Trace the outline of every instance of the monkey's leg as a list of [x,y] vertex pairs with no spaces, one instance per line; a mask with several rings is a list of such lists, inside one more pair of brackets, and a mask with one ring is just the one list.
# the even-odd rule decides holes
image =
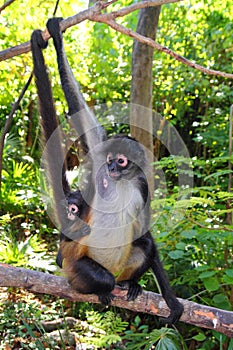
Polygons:
[[85,294],[94,294],[98,295],[100,302],[105,305],[108,305],[114,297],[111,292],[114,288],[115,284],[115,279],[113,275],[106,269],[95,261],[86,256],[85,256],[75,261],[73,261],[71,265],[65,261],[64,265],[64,270],[72,287],[79,292]]
[[133,242],[131,250],[130,256],[124,269],[124,270],[117,279],[117,283],[120,287],[124,289],[128,289],[127,298],[128,300],[132,300],[136,299],[136,297],[142,293],[142,289],[138,282],[138,281],[145,272],[148,271],[151,266],[151,260],[153,259],[154,243],[149,231],[147,234]]

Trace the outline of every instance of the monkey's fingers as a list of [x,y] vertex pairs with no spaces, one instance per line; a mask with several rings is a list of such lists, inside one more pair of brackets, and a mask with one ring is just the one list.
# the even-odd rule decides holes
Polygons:
[[132,301],[136,299],[138,295],[142,294],[142,289],[140,285],[134,281],[130,280],[125,280],[127,281],[122,281],[118,282],[119,287],[124,290],[126,289],[128,290],[127,295],[127,299],[128,301]]
[[99,299],[101,303],[102,304],[106,306],[110,305],[112,300],[113,300],[115,296],[111,293],[107,293],[109,294],[98,294]]

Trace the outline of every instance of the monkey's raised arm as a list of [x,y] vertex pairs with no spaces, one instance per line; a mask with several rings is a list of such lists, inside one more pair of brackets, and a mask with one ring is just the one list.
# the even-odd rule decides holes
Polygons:
[[62,87],[67,101],[69,110],[68,113],[71,118],[72,116],[72,121],[77,132],[83,144],[84,151],[88,152],[87,151],[94,148],[98,144],[106,139],[106,134],[104,130],[97,120],[95,116],[91,111],[87,105],[83,97],[78,84],[74,77],[74,76],[67,60],[64,48],[63,39],[59,24],[62,19],[60,18],[55,18],[48,20],[47,25],[48,30],[53,39],[55,48],[56,49],[58,66]]

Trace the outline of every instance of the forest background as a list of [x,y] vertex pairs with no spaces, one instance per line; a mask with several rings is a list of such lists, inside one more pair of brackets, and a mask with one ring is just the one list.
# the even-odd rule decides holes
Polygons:
[[[160,189],[152,203],[152,230],[159,247],[161,257],[177,296],[204,304],[232,311],[233,303],[233,264],[232,187],[232,134],[230,109],[233,102],[233,81],[220,76],[204,74],[177,61],[164,53],[155,50],[153,60],[152,87],[152,108],[173,127],[178,131],[189,152],[189,170],[194,176],[193,189],[186,198],[180,198],[178,166],[188,160],[169,153],[166,147],[154,140],[157,161],[154,165],[156,171],[162,171],[166,180],[166,194]],[[40,297],[14,289],[2,289],[0,307],[0,349],[33,348],[67,348],[60,329],[57,335],[48,333],[43,322],[69,316],[81,320],[72,332],[65,328],[68,333],[75,334],[76,344],[91,344],[89,348],[133,349],[156,348],[181,349],[233,349],[233,341],[217,332],[186,325],[181,322],[178,326],[179,333],[162,328],[155,317],[113,308],[107,311],[99,306],[66,302],[48,296]],[[33,81],[27,90],[16,112],[4,146],[1,191],[0,224],[0,262],[56,273],[55,258],[57,249],[58,233],[49,220],[41,193],[46,197],[46,186],[41,177],[40,161],[41,157],[40,136],[36,89]],[[133,39],[113,30],[104,24],[85,21],[65,32],[65,43],[69,62],[89,104],[96,106],[130,102]],[[155,40],[178,54],[209,68],[225,72],[232,73],[233,63],[232,56],[233,8],[230,0],[224,2],[207,0],[199,1],[190,0],[162,6]],[[47,19],[53,16],[55,1],[27,1],[14,2],[1,12],[1,50],[11,47],[29,40],[33,29],[44,29]],[[28,53],[1,62],[0,101],[0,131],[3,129],[13,104],[20,94],[32,71],[32,56]],[[54,51],[51,44],[46,51],[46,61],[49,67],[58,114],[63,121],[67,110],[59,82]],[[62,0],[55,15],[67,18],[87,7],[88,3]],[[138,22],[138,12],[120,19],[120,23],[135,30]],[[147,273],[141,282],[144,289],[156,291],[157,287],[152,274]],[[117,125],[108,124],[108,134],[121,131]],[[116,9],[129,5],[127,0],[111,5]],[[72,341],[68,339],[69,348],[73,348]]]

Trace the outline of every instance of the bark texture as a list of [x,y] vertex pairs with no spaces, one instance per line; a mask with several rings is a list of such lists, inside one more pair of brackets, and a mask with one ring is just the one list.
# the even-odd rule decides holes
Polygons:
[[[73,301],[99,303],[97,295],[86,295],[75,292],[70,286],[65,278],[49,274],[22,268],[17,268],[10,265],[0,263],[0,287],[12,287],[23,288],[35,293],[50,294],[57,297]],[[223,310],[199,304],[182,299],[179,299],[184,306],[184,311],[180,320],[188,324],[210,329],[220,332],[231,338],[233,337],[233,312]],[[112,305],[131,310],[135,312],[141,312],[159,316],[166,317],[169,315],[169,310],[162,296],[158,294],[144,291],[135,301],[127,301],[127,290],[122,290],[119,288],[115,288],[114,293],[116,297],[112,300]]]

